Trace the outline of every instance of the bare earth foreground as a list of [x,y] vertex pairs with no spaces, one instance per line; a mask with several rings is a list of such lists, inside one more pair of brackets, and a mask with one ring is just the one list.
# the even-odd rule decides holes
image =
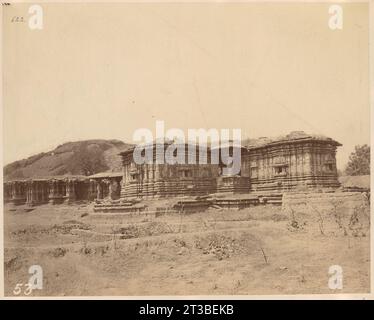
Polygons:
[[[52,296],[107,295],[224,295],[340,293],[369,293],[370,254],[368,230],[345,234],[330,222],[331,228],[324,227],[327,232],[322,232],[316,221],[307,217],[296,226],[291,223],[289,217],[277,206],[261,206],[240,210],[212,210],[188,215],[168,214],[158,217],[142,214],[130,216],[115,214],[93,214],[92,205],[41,205],[28,213],[24,207],[5,206],[4,218],[5,256],[5,295],[12,296],[17,283],[27,283],[30,276],[28,270],[31,265],[40,265],[43,269],[43,290],[33,290],[32,295]],[[331,265],[340,265],[343,270],[343,290],[329,290],[328,281],[330,276],[328,272]]]

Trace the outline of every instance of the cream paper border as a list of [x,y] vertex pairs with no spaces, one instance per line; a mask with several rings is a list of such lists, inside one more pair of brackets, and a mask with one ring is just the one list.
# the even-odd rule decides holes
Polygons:
[[[7,300],[115,300],[193,300],[197,299],[214,300],[260,300],[264,299],[275,300],[314,300],[318,299],[323,300],[345,300],[349,299],[356,300],[374,300],[374,264],[372,263],[374,256],[374,226],[371,222],[370,232],[370,260],[371,264],[370,285],[370,294],[302,294],[280,295],[207,295],[169,296],[165,295],[155,296],[76,296],[24,297],[12,297],[4,296],[4,223],[3,182],[0,185],[0,259],[0,299]],[[374,27],[374,0],[362,1],[324,1],[304,0],[294,1],[275,0],[271,1],[263,0],[237,0],[233,1],[215,0],[203,0],[199,1],[191,0],[131,0],[127,1],[115,0],[110,3],[211,3],[290,3],[329,3],[333,4],[346,3],[369,3],[369,85],[371,129],[370,127],[371,138],[374,136],[374,131],[373,127],[374,121],[374,64],[373,59],[374,45],[373,41]],[[0,159],[1,167],[3,167],[3,58],[3,49],[0,53],[1,62],[0,67],[1,78],[0,81],[1,86],[0,91],[1,102],[0,127],[1,148],[0,149]],[[27,0],[23,1],[13,0],[3,2],[14,3],[32,3],[36,4],[51,3],[109,3],[104,1],[94,0],[69,1],[59,0],[58,1],[48,0],[37,1]],[[3,6],[0,7],[0,19],[1,27],[3,24]],[[371,172],[374,172],[373,151],[371,151]],[[371,190],[374,190],[374,174],[371,174]],[[0,36],[1,50],[3,43],[3,35],[0,31]],[[371,221],[373,220],[373,209],[371,205],[370,211],[371,213]],[[3,181],[3,170],[0,170],[0,177]],[[374,145],[372,138],[370,144],[372,150]]]

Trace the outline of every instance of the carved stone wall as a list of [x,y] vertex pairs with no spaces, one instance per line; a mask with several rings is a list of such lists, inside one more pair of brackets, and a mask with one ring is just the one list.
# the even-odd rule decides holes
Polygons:
[[134,197],[145,198],[153,198],[189,195],[201,195],[215,192],[216,188],[216,178],[218,175],[218,165],[200,165],[196,164],[190,165],[152,164],[136,165],[132,162],[124,166],[124,176],[122,181],[121,198],[130,198]]
[[291,190],[299,187],[314,188],[335,188],[339,186],[335,157],[337,145],[331,143],[318,141],[309,141],[307,142],[294,142],[274,144],[258,148],[254,148],[250,150],[250,168],[251,190],[254,191],[278,191]]

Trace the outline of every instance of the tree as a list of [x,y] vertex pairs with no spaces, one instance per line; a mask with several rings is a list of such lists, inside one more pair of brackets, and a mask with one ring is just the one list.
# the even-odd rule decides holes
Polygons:
[[103,152],[100,148],[89,148],[87,144],[83,143],[76,147],[73,152],[74,152],[68,163],[68,171],[72,174],[79,174],[87,176],[100,172],[108,170],[110,168],[106,164],[104,157]]
[[355,146],[355,151],[351,153],[348,163],[345,170],[346,175],[356,176],[359,175],[369,175],[370,173],[370,146],[369,146],[365,144],[365,145],[360,146],[360,145]]

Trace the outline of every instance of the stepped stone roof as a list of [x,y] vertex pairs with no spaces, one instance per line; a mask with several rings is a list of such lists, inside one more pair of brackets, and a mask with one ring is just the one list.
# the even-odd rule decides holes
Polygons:
[[317,141],[326,142],[332,144],[336,146],[341,146],[342,144],[330,138],[323,135],[312,134],[308,134],[303,131],[294,131],[286,135],[283,135],[275,137],[262,137],[255,139],[249,139],[244,141],[243,145],[249,149],[259,148],[271,145],[274,145],[284,143],[290,143],[302,141]]
[[[303,131],[294,131],[286,135],[282,135],[274,137],[262,137],[254,139],[247,139],[242,141],[242,148],[250,149],[254,149],[272,145],[280,144],[285,143],[291,143],[303,141],[317,141],[329,143],[336,146],[341,146],[342,144],[330,138],[323,135],[313,134],[308,134]],[[162,144],[166,145],[170,145],[173,141],[167,140],[164,142],[160,142],[155,140],[151,143],[143,145],[146,147],[153,147]],[[131,145],[118,154],[123,155],[127,154],[131,152],[135,149],[135,145]],[[185,143],[191,145],[195,143],[190,142]]]

